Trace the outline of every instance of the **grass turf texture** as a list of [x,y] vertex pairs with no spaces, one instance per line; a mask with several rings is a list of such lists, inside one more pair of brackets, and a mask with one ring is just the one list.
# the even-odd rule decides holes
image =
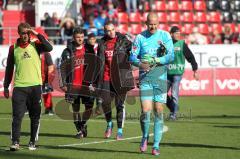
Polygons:
[[[56,116],[42,116],[41,121],[40,133],[37,150],[33,152],[28,150],[27,146],[29,138],[29,119],[26,115],[22,123],[21,146],[21,150],[17,152],[6,151],[10,145],[11,111],[11,105],[10,100],[0,99],[0,159],[22,159],[31,158],[46,159],[65,159],[69,158],[106,159],[124,159],[128,158],[133,159],[157,158],[166,159],[177,159],[181,158],[188,159],[236,159],[240,158],[240,98],[232,96],[209,97],[206,96],[202,97],[180,97],[180,109],[179,120],[175,122],[165,121],[165,125],[169,127],[169,131],[164,134],[161,144],[161,153],[159,157],[151,155],[152,138],[151,136],[149,146],[147,152],[143,154],[139,153],[140,138],[131,140],[94,144],[65,147],[60,147],[57,145],[77,144],[108,140],[114,140],[116,132],[116,122],[115,124],[113,137],[109,139],[103,139],[103,136],[106,124],[102,116],[92,119],[88,124],[88,137],[83,139],[75,139],[74,136],[76,132],[72,121],[68,120],[63,120]],[[141,135],[139,120],[137,119],[140,111],[139,99],[136,99],[136,103],[132,104],[127,104],[126,108],[127,116],[124,131],[124,138],[139,136]],[[55,98],[53,102],[57,103],[62,98]],[[167,114],[167,109],[164,110]]]

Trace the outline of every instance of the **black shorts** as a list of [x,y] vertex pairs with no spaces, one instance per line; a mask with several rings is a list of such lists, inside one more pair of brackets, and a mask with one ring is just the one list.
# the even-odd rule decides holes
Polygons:
[[82,104],[93,105],[94,104],[94,100],[95,98],[94,97],[82,96],[77,96],[74,100],[74,104],[81,104],[81,100],[82,102]]

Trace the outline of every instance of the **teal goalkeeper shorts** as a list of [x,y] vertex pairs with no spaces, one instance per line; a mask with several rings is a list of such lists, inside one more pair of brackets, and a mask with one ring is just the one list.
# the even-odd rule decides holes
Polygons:
[[[165,87],[167,87],[167,83],[161,83],[154,81],[156,82],[150,81],[143,81],[145,82],[140,82],[139,89],[140,87],[140,97],[141,101],[148,100],[155,102],[164,103],[166,103],[167,96],[167,92]],[[161,81],[164,82],[166,81]]]

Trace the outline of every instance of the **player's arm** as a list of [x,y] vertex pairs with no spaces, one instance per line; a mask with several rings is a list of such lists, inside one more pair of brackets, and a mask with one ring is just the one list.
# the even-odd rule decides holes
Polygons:
[[139,57],[140,49],[140,39],[139,34],[135,39],[132,45],[129,58],[130,63],[135,66],[138,67],[140,66],[140,59],[137,57]]
[[164,56],[155,58],[156,63],[159,64],[164,65],[168,64],[174,60],[174,48],[173,44],[172,39],[169,33],[166,33],[164,37],[164,38],[163,42],[165,47],[166,47],[166,54]]
[[13,74],[14,68],[14,46],[12,46],[14,45],[10,46],[8,55],[7,60],[7,64],[5,72],[4,85],[4,95],[7,99],[9,96],[9,92],[8,88],[11,82]]
[[197,72],[198,66],[198,65],[192,52],[189,48],[187,44],[185,43],[184,42],[183,48],[183,52],[185,57],[187,61],[191,64],[193,72],[194,72],[193,76],[197,81],[199,78],[199,76]]
[[198,69],[198,65],[192,52],[189,48],[186,43],[184,43],[183,50],[184,55],[186,59],[191,65],[192,66],[192,70],[195,71]]
[[36,48],[38,52],[38,53],[51,52],[53,48],[49,41],[47,39],[46,40],[44,36],[32,29],[29,29],[29,33],[30,32],[36,36],[37,36],[37,37],[39,40],[39,42],[35,42]]
[[[70,53],[68,49],[67,48],[65,49],[64,50],[61,56],[61,60],[59,70],[59,85],[62,90],[65,91],[67,90],[67,71],[66,73],[67,69],[67,66],[71,59]],[[69,70],[69,74],[71,71],[73,70]]]
[[45,60],[46,58],[46,63],[48,67],[48,82],[51,84],[55,76],[55,67],[52,60],[50,53],[45,53],[45,58],[46,56]]

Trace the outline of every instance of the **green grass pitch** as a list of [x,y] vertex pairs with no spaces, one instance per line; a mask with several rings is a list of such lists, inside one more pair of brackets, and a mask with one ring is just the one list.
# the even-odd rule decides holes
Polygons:
[[[124,138],[129,139],[122,141],[115,141],[116,127],[116,122],[114,129],[112,138],[104,140],[103,135],[106,124],[102,115],[96,118],[92,118],[88,123],[88,137],[83,139],[75,139],[74,136],[76,132],[72,120],[64,120],[55,115],[51,116],[42,115],[41,120],[41,125],[39,137],[39,141],[37,142],[38,148],[36,151],[28,151],[27,146],[29,138],[29,117],[25,116],[22,124],[21,145],[21,150],[17,152],[13,152],[7,151],[10,144],[11,114],[11,104],[10,100],[0,98],[0,159],[26,159],[30,158],[45,159],[118,159],[148,159],[152,158],[171,159],[240,159],[240,98],[236,96],[223,96],[215,97],[204,96],[200,97],[180,97],[180,103],[179,120],[174,122],[166,121],[164,125],[168,127],[168,131],[163,135],[163,139],[160,146],[161,155],[157,157],[151,155],[152,136],[151,136],[147,152],[143,154],[139,153],[139,148],[141,132],[138,118],[140,110],[139,99],[136,99],[136,102],[128,102],[126,105],[127,118],[124,129]],[[60,98],[54,98],[54,104],[63,99]],[[166,115],[169,111],[165,109]],[[67,146],[58,146],[60,145],[69,145]]]

